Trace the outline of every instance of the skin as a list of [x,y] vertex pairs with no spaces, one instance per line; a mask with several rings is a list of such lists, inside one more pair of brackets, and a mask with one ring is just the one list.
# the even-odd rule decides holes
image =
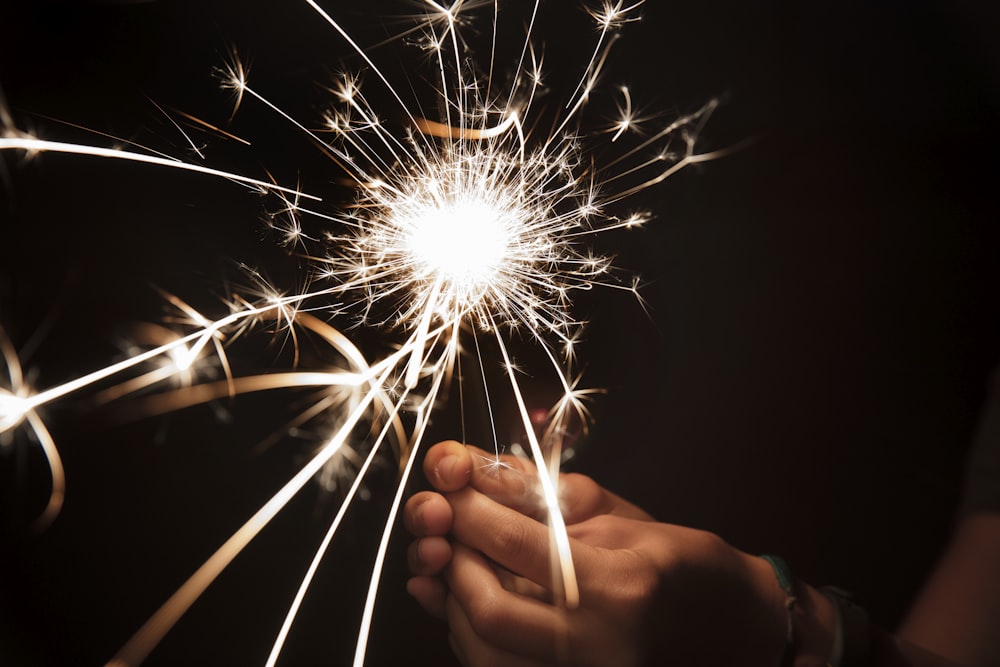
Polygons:
[[982,512],[965,517],[959,522],[950,544],[902,626],[900,637],[964,664],[975,665],[997,664],[1000,659],[1000,538],[1000,514]]
[[[580,606],[572,610],[562,607],[550,559],[550,540],[532,463],[517,458],[496,456],[455,442],[443,442],[430,449],[424,461],[424,473],[436,491],[418,493],[409,499],[404,512],[405,527],[417,538],[409,546],[409,592],[429,614],[447,621],[451,646],[463,665],[470,667],[572,665],[580,667],[662,665],[775,667],[784,663],[788,617],[785,594],[768,562],[735,549],[713,534],[655,521],[649,514],[579,474],[562,474],[558,485],[580,591]],[[836,613],[829,599],[803,582],[797,582],[793,618],[796,642],[791,664],[795,667],[824,667],[832,648]],[[876,630],[872,648],[873,666],[932,667],[955,664]]]
[[[449,622],[452,646],[464,665],[642,665],[670,645],[673,658],[685,665],[779,664],[785,648],[786,619],[785,598],[768,563],[732,548],[711,533],[656,522],[648,514],[581,475],[562,474],[560,488],[581,595],[580,607],[571,611],[552,603],[555,589],[549,559],[549,537],[534,484],[534,466],[517,458],[502,458],[500,466],[487,453],[447,441],[432,448],[425,459],[425,473],[438,492],[417,493],[406,505],[406,527],[417,537],[408,550],[412,577],[407,589],[429,613]],[[720,624],[733,630],[722,635],[715,630]]]

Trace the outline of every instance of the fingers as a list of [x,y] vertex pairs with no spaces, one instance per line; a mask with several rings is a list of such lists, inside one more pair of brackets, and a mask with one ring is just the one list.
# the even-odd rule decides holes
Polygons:
[[484,640],[477,635],[464,611],[454,598],[449,597],[447,618],[451,632],[449,639],[451,647],[456,656],[464,667],[542,667],[547,664],[534,661],[506,650],[495,647]]
[[441,495],[431,492],[420,492],[407,501],[404,513],[404,522],[408,531],[419,538],[408,546],[408,563],[411,573],[417,575],[407,583],[407,589],[428,613],[439,618],[444,618],[444,601],[447,593],[442,581],[436,578],[452,559],[452,549],[450,543],[442,536],[451,530],[453,512],[450,505]]
[[439,574],[450,561],[452,557],[452,548],[450,543],[442,537],[428,537],[412,542],[408,548],[408,563],[411,573],[418,576],[433,576]]
[[533,582],[523,577],[519,576],[500,566],[492,562],[491,564],[502,587],[506,590],[526,597],[530,597],[549,604],[556,604],[557,601],[551,592],[540,585]]
[[425,491],[416,494],[407,501],[404,510],[404,524],[408,532],[417,537],[440,536],[447,534],[451,530],[453,519],[453,512],[452,508],[445,498],[437,493]]
[[454,540],[481,552],[494,561],[517,575],[523,576],[551,590],[551,578],[549,554],[549,532],[546,526],[518,511],[497,503],[474,489],[468,488],[447,496],[454,512],[452,532]]
[[[482,493],[507,506],[540,520],[548,514],[542,498],[536,464],[528,459],[507,455],[500,456],[472,446],[465,446],[455,441],[447,441],[434,445],[428,452],[424,461],[424,472],[430,483],[441,492],[457,491],[470,484]],[[577,523],[601,514],[611,514],[639,520],[653,520],[650,515],[599,485],[587,476],[571,473],[561,475],[559,481],[560,506],[567,523]]]
[[[467,664],[506,665],[536,664],[531,660],[539,660],[549,664],[562,655],[571,629],[565,610],[506,590],[489,562],[479,553],[461,545],[456,545],[454,558],[446,573],[447,584],[450,591],[445,607],[445,613],[455,641],[461,649]],[[498,654],[519,656],[518,660],[510,662],[495,660]]]
[[441,620],[445,620],[445,608],[448,591],[443,581],[438,577],[418,576],[408,580],[406,585],[407,591],[420,605],[430,615]]
[[[498,456],[469,445],[468,449],[474,463],[471,475],[470,485],[497,502],[542,521],[548,513],[539,487],[537,466],[532,460],[511,456]],[[601,514],[611,514],[639,520],[654,520],[650,515],[616,495],[606,490],[589,477],[575,473],[566,473],[559,476],[558,489],[559,502],[566,524],[581,522]]]
[[468,485],[472,472],[473,464],[471,456],[464,445],[454,441],[446,441],[433,445],[425,457],[423,466],[425,475],[429,482],[437,489],[443,492],[456,491]]
[[[569,526],[570,545],[582,607],[629,610],[644,599],[657,585],[656,572],[646,551],[657,551],[655,562],[669,561],[672,551],[669,540],[656,528],[660,525],[609,515],[599,515],[580,524]],[[536,584],[550,593],[561,589],[553,583],[561,574],[553,563],[550,530],[547,526],[488,498],[474,489],[466,488],[447,497],[454,510],[453,530],[454,548],[465,546],[478,551],[497,565]],[[542,599],[536,590],[532,597]]]
[[474,463],[470,483],[477,490],[499,503],[540,520],[546,516],[547,512],[541,492],[534,463],[527,459],[506,455],[498,456],[469,445],[468,449]]
[[579,523],[600,515],[611,515],[643,521],[654,521],[653,517],[638,507],[605,489],[588,476],[576,473],[560,474],[558,494],[565,520],[569,524]]
[[[500,504],[471,488],[446,496],[454,511],[452,534],[456,542],[481,552],[491,560],[516,575],[524,577],[550,591],[557,590],[553,585],[554,575],[551,557],[550,530],[547,526],[515,510]],[[572,541],[571,548],[582,596],[589,595],[592,589],[600,589],[606,586],[605,558],[599,551],[582,542]]]

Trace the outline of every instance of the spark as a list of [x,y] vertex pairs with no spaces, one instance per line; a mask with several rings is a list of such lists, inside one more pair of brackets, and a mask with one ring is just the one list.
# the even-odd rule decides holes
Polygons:
[[0,136],[0,150],[20,150],[32,155],[47,152],[84,155],[92,157],[103,157],[162,166],[220,177],[250,185],[264,192],[274,190],[295,196],[300,196],[319,201],[319,197],[256,179],[191,163],[168,159],[154,155],[109,148],[43,140],[28,136]]
[[622,26],[626,23],[640,20],[635,11],[646,1],[640,0],[628,6],[623,0],[613,2],[606,0],[599,9],[595,8],[588,8],[588,12],[602,29],[616,28]]
[[35,531],[41,531],[48,527],[60,512],[64,501],[66,492],[65,473],[61,457],[52,436],[36,410],[37,401],[25,380],[20,361],[12,344],[2,330],[0,330],[0,356],[5,362],[10,389],[0,388],[0,444],[5,435],[25,422],[31,433],[39,444],[48,463],[51,487],[48,502],[33,524]]
[[[323,418],[327,435],[307,463],[228,538],[131,638],[109,664],[138,665],[224,569],[311,479],[357,467],[338,511],[305,574],[267,659],[275,664],[316,571],[375,459],[391,455],[399,458],[399,479],[374,561],[355,654],[355,665],[363,665],[381,570],[406,486],[432,414],[457,378],[461,356],[474,353],[485,392],[497,460],[503,444],[497,439],[492,403],[502,392],[488,383],[484,356],[498,354],[536,467],[553,537],[553,571],[565,606],[572,608],[580,601],[567,533],[559,506],[558,470],[570,424],[590,422],[588,399],[600,390],[584,388],[574,363],[583,321],[572,313],[574,293],[604,286],[638,295],[638,281],[623,278],[608,257],[591,249],[597,235],[647,224],[648,212],[613,213],[620,201],[661,182],[684,167],[720,155],[695,150],[699,132],[715,108],[715,101],[641,137],[631,91],[620,86],[619,116],[610,129],[586,132],[583,119],[623,25],[639,20],[642,2],[607,1],[587,9],[596,30],[582,73],[556,107],[540,108],[545,70],[535,32],[542,2],[534,0],[510,81],[497,77],[499,3],[457,0],[449,5],[429,0],[403,35],[421,34],[429,56],[427,80],[434,80],[441,114],[425,119],[421,104],[404,100],[405,81],[395,85],[370,52],[315,0],[303,0],[364,63],[368,77],[387,92],[407,124],[400,130],[384,122],[385,111],[372,108],[360,73],[342,72],[330,87],[331,106],[321,114],[322,129],[311,129],[250,84],[250,67],[233,50],[215,73],[223,90],[231,92],[233,117],[243,105],[259,104],[293,132],[306,137],[354,185],[354,200],[339,209],[320,209],[325,199],[297,187],[216,169],[130,145],[129,150],[45,140],[15,129],[5,115],[0,126],[0,151],[78,154],[193,172],[239,183],[271,196],[270,224],[283,244],[301,250],[312,273],[294,293],[274,289],[257,269],[245,269],[256,288],[230,297],[227,314],[214,318],[165,293],[175,315],[168,326],[149,328],[138,350],[118,362],[42,391],[28,390],[14,348],[1,337],[9,385],[0,389],[0,434],[28,427],[47,454],[54,486],[45,518],[51,521],[63,499],[62,466],[38,410],[48,404],[113,381],[97,395],[106,402],[144,396],[143,413],[150,415],[249,392],[318,388],[310,406],[291,422],[289,430]],[[539,438],[507,343],[512,332],[525,332],[543,351],[562,391]],[[270,335],[284,335],[295,350],[294,370],[236,377],[228,360],[233,341],[266,324]],[[299,369],[298,337],[307,333],[325,342],[343,361],[343,368]],[[491,6],[493,25],[488,66],[480,70],[462,31]],[[370,362],[341,330],[360,326],[380,331],[396,343],[392,352]],[[608,134],[619,153],[609,161],[598,161],[594,143]],[[175,112],[188,122],[232,139],[236,136],[184,112]],[[204,155],[171,118],[197,157]],[[305,225],[325,227],[322,235],[308,235]],[[213,363],[214,377],[200,371]],[[327,312],[330,323],[311,313]]]

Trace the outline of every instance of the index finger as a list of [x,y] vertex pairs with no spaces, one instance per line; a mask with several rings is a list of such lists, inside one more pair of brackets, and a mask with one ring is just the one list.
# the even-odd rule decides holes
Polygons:
[[[538,478],[538,469],[534,462],[526,458],[507,455],[498,456],[472,446],[466,446],[473,462],[469,484],[495,501],[541,521],[547,516],[549,510],[544,501]],[[602,514],[609,514],[640,520],[653,520],[651,516],[625,500],[605,489],[588,476],[576,473],[563,473],[558,477],[557,487],[560,509],[567,524],[576,524]]]
[[[552,547],[549,527],[532,518],[494,501],[473,488],[467,488],[447,496],[454,513],[452,533],[456,540],[480,552],[499,565],[541,586],[551,592],[559,590],[554,583],[561,576],[559,572],[553,572]],[[570,538],[571,553],[578,578],[581,600],[604,599],[603,589],[608,577],[616,577],[620,559],[609,558],[610,552]]]

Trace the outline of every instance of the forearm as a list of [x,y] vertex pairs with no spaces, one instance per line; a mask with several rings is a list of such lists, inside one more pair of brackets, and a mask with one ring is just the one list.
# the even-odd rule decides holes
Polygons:
[[[1000,654],[1000,570],[1000,513],[981,513],[965,518],[958,527],[948,549],[898,634],[893,635],[874,628],[869,629],[869,656],[865,664],[874,667],[935,667],[996,664]],[[811,612],[803,605],[800,622],[805,636],[812,637],[808,657],[794,663],[795,667],[825,667],[821,659],[823,642],[829,641],[829,633],[824,631],[824,621],[814,608]],[[855,667],[855,663],[845,660],[842,667]],[[821,600],[815,608],[823,609]]]
[[909,614],[900,631],[900,637],[965,664],[997,664],[1000,654],[1000,580],[1000,513],[982,513],[967,517],[959,525],[947,550]]
[[796,585],[796,602],[793,609],[794,640],[791,657],[784,663],[796,667],[954,667],[959,664],[888,633],[870,624],[858,614],[847,612],[842,603],[838,603],[829,595],[803,582]]
[[886,632],[873,627],[871,631],[871,667],[957,667],[959,664]]

